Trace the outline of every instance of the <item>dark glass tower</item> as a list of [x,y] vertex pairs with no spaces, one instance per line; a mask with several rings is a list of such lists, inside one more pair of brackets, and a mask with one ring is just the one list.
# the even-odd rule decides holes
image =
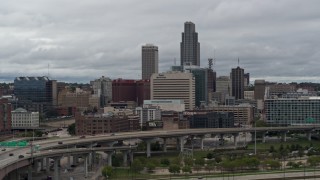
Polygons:
[[180,45],[181,50],[181,65],[193,65],[200,66],[200,44],[198,41],[198,34],[195,30],[195,24],[191,22],[185,22],[184,27],[184,31],[182,34],[182,41]]
[[244,69],[243,69],[238,66],[237,68],[233,68],[231,72],[232,91],[232,96],[234,96],[236,100],[237,99],[243,99],[244,97]]

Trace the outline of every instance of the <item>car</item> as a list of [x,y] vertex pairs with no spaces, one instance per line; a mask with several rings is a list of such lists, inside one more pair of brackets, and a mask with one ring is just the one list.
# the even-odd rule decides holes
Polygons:
[[82,139],[86,138],[86,136],[81,136],[80,139]]
[[58,144],[63,144],[63,142],[61,141],[59,141]]
[[23,155],[19,155],[19,159],[24,158],[24,156]]
[[112,133],[111,136],[115,136],[115,133]]
[[9,156],[13,156],[15,154],[11,153],[10,152]]
[[2,151],[6,151],[5,147],[4,149],[0,150]]

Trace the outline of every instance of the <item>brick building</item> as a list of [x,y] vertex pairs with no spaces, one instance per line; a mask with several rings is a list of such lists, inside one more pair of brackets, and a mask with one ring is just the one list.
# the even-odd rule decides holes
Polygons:
[[77,112],[75,117],[76,131],[76,135],[90,135],[101,134],[119,132],[123,132],[134,131],[138,129],[139,129],[139,119],[137,116],[125,115],[120,113],[117,115],[112,115],[112,116],[105,114],[96,114],[82,115],[81,113]]

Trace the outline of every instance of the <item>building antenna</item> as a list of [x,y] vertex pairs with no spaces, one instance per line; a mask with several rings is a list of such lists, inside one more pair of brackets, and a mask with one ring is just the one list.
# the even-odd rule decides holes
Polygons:
[[239,65],[240,62],[239,61],[239,56],[238,59],[238,67]]
[[48,62],[48,74],[47,75],[49,79],[49,72],[50,64]]

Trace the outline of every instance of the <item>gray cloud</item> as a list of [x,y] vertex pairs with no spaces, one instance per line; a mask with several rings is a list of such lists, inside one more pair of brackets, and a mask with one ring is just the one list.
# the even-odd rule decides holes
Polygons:
[[200,1],[184,0],[169,1],[171,0],[155,1],[137,0],[109,1],[89,0],[91,1],[63,0],[31,0],[27,2],[14,0],[2,2],[0,9],[0,80],[11,81],[17,76],[38,76],[47,75],[49,63],[51,78],[61,81],[70,81],[87,82],[102,75],[114,78],[139,78],[141,73],[141,46],[146,43],[153,43],[159,47],[160,71],[168,71],[176,58],[176,64],[180,63],[180,48],[181,34],[185,20],[195,22],[201,45],[201,66],[207,66],[207,58],[213,57],[215,48],[216,63],[214,67],[218,75],[228,75],[231,69],[237,66],[237,59],[240,58],[240,66],[251,74],[252,79],[263,78],[274,81],[308,81],[319,82],[318,68],[320,64],[319,58],[320,12],[320,2],[316,0],[303,1],[299,0],[270,0],[266,1],[256,0],[204,0]]

